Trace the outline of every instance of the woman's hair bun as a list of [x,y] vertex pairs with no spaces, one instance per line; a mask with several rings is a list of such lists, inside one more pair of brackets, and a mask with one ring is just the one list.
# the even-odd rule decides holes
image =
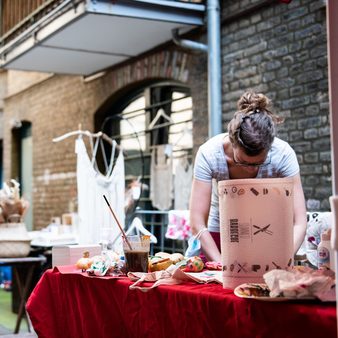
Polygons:
[[265,95],[260,93],[256,93],[252,91],[246,91],[241,97],[238,101],[237,104],[239,110],[241,111],[250,112],[256,110],[267,110],[270,103],[270,101]]

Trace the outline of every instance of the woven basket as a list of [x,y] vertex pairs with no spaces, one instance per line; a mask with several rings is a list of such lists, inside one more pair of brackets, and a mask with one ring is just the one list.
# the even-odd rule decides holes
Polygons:
[[28,255],[30,251],[30,246],[31,240],[29,237],[26,227],[24,223],[0,223],[0,257],[5,258],[11,258],[24,257]]

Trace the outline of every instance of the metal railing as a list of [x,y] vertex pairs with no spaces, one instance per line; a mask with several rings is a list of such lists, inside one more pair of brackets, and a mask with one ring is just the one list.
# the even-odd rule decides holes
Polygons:
[[[1,44],[4,45],[23,32],[61,4],[68,0],[0,0],[0,20],[1,18],[0,28]],[[201,4],[205,3],[205,0],[166,0],[170,2],[193,3],[197,4]],[[71,4],[74,8],[81,2],[86,0],[72,0]]]
[[29,1],[23,0],[1,0],[1,19],[0,32],[2,43],[3,44],[11,40],[17,36],[50,12],[50,11],[66,0],[33,0]]

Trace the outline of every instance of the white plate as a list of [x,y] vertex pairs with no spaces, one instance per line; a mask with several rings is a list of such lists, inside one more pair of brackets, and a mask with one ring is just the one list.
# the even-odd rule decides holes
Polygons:
[[280,302],[293,300],[293,301],[297,300],[298,301],[308,300],[312,300],[316,299],[312,297],[310,298],[298,298],[278,297],[271,297],[263,295],[264,296],[254,295],[248,295],[242,291],[245,288],[256,288],[260,290],[261,289],[268,289],[267,285],[263,283],[245,283],[238,286],[234,289],[234,294],[240,298],[253,299],[264,301],[275,302]]

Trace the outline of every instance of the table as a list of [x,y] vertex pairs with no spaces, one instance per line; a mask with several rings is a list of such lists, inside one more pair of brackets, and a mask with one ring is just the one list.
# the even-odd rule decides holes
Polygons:
[[[20,258],[0,258],[0,266],[11,266],[12,268],[13,275],[16,281],[19,290],[20,302],[15,329],[14,328],[14,333],[18,333],[20,329],[20,324],[25,312],[26,301],[28,297],[30,289],[32,286],[32,280],[34,269],[39,265],[46,261],[46,257],[22,257]],[[23,266],[27,268],[27,272],[26,276],[20,276],[18,269]]]
[[231,290],[224,289],[218,284],[200,284],[162,285],[145,293],[138,290],[128,290],[131,283],[128,278],[117,279],[113,277],[90,277],[68,266],[46,271],[33,291],[27,303],[27,309],[35,330],[40,338],[73,337],[120,337],[151,338],[174,337],[190,338],[235,337],[242,338],[249,337],[274,338],[281,337],[286,338],[337,337],[336,312],[335,303],[322,303],[318,301],[299,301],[267,302],[236,297]]

